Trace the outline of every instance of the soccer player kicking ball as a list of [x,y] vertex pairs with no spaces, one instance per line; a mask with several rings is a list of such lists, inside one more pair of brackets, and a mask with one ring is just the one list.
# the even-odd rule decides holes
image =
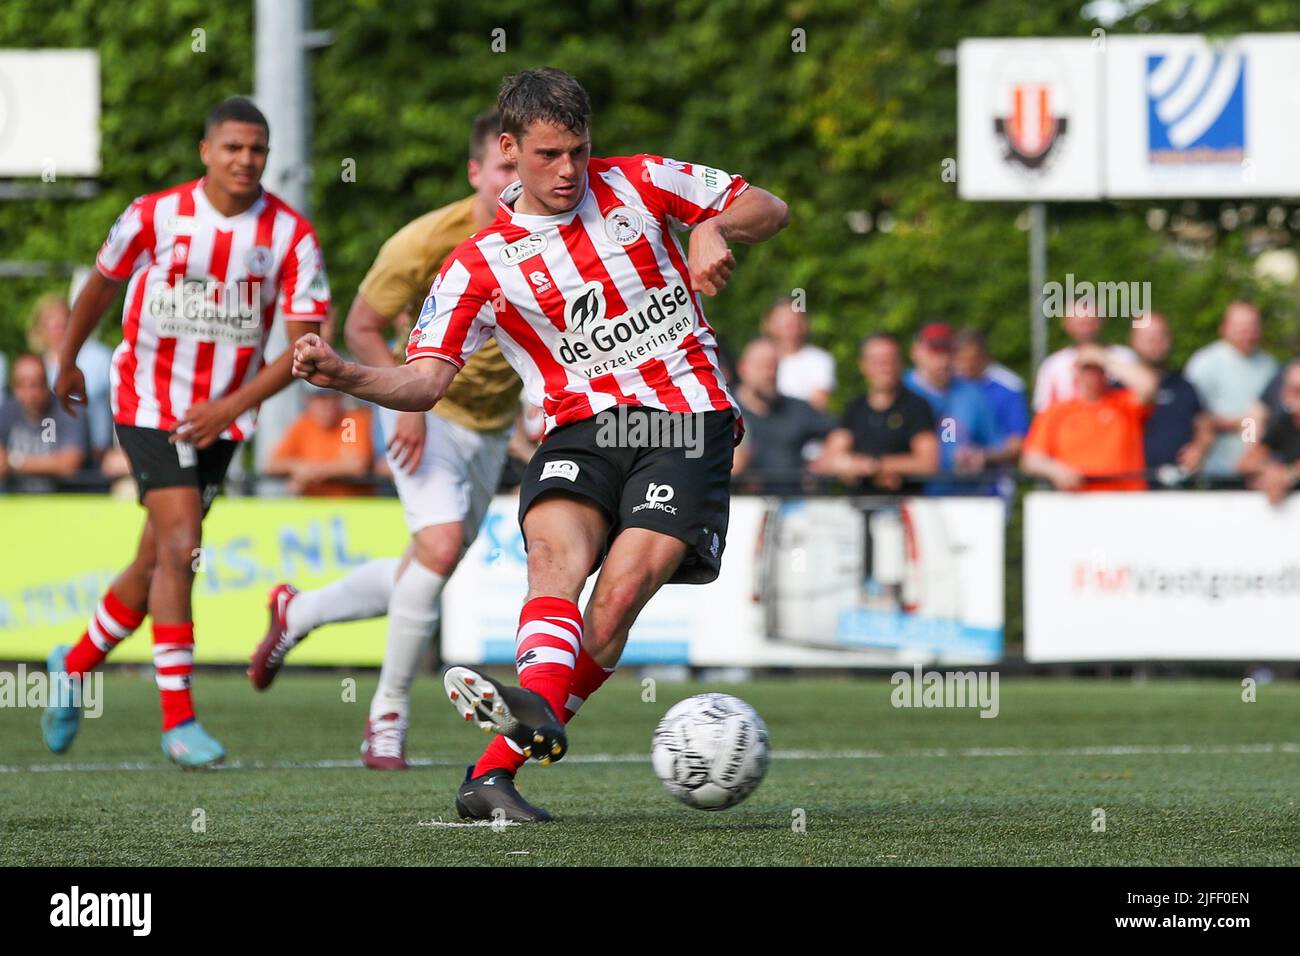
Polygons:
[[[219,104],[208,116],[199,155],[206,169],[204,178],[136,199],[118,219],[98,255],[97,267],[74,305],[70,329],[61,351],[55,391],[66,409],[85,401],[85,385],[75,357],[125,281],[129,280],[123,311],[124,337],[113,356],[111,401],[119,442],[129,461],[147,517],[134,559],[104,595],[78,644],[54,648],[47,661],[51,675],[69,675],[60,685],[69,691],[149,615],[153,622],[154,661],[162,708],[162,750],[185,768],[214,764],[224,757],[223,747],[196,722],[190,691],[194,643],[191,592],[200,549],[202,520],[219,491],[238,444],[253,433],[258,405],[291,382],[291,349],[266,366],[263,355],[271,325],[282,314],[290,342],[319,327],[329,308],[329,291],[315,232],[309,221],[259,185],[268,156],[269,129],[264,116],[249,100],[234,97]],[[80,709],[70,691],[51,703],[41,718],[44,741],[56,754],[68,750],[79,727]]]
[[[716,295],[735,268],[729,242],[763,242],[786,225],[787,206],[774,196],[718,169],[646,155],[606,159],[591,158],[590,103],[578,81],[562,71],[541,68],[507,77],[498,96],[502,154],[515,162],[520,181],[501,193],[495,223],[458,246],[439,272],[408,345],[406,366],[378,369],[343,361],[316,336],[307,335],[295,345],[294,375],[397,409],[422,410],[441,400],[456,373],[490,335],[523,379],[527,398],[544,409],[547,437],[530,463],[520,493],[520,519],[528,553],[528,592],[517,629],[517,668],[522,688],[507,687],[467,667],[450,668],[443,680],[462,717],[499,733],[459,788],[455,804],[462,818],[549,821],[549,813],[526,802],[515,788],[514,774],[530,757],[546,765],[568,749],[564,724],[613,671],[639,610],[664,583],[708,583],[718,575],[728,521],[730,468],[740,417],[717,364],[716,343],[698,294]],[[703,429],[703,441],[691,447],[634,447],[631,441],[611,442],[599,416],[625,404],[628,431],[661,435],[672,421],[683,435],[688,417]],[[586,579],[601,568],[585,614],[575,605]],[[694,228],[686,257],[671,230],[675,224]]]
[[[519,407],[520,380],[492,341],[473,356],[432,412],[381,411],[390,467],[413,539],[405,557],[368,561],[335,582],[315,591],[300,592],[286,583],[271,591],[269,628],[252,656],[249,676],[256,689],[269,688],[290,649],[315,629],[329,623],[388,615],[388,638],[379,684],[372,701],[361,751],[365,767],[396,771],[406,768],[405,748],[410,688],[422,654],[436,626],[441,590],[477,533],[501,479],[510,431]],[[362,362],[373,367],[396,366],[385,336],[404,309],[418,315],[432,279],[449,252],[495,219],[498,194],[516,179],[514,168],[500,153],[500,120],[494,111],[477,118],[472,129],[467,172],[475,194],[413,220],[385,243],[355,297],[346,324],[346,341]]]

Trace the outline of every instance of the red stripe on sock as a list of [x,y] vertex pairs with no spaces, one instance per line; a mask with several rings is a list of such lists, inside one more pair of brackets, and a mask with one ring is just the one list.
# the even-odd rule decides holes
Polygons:
[[146,615],[144,611],[133,609],[121,602],[112,591],[108,589],[103,596],[102,603],[104,608],[114,621],[122,627],[133,631],[140,626]]
[[[162,730],[166,731],[195,717],[190,688],[178,690],[159,690],[162,713]],[[153,628],[153,645],[194,645],[194,627],[192,622],[170,625],[154,623]],[[156,668],[157,673],[166,676],[189,676],[192,672],[192,663]]]
[[[121,601],[108,589],[93,613],[104,636],[114,647],[124,638],[118,639],[104,627],[104,617],[108,617],[119,629],[127,630],[127,636],[139,628],[146,613],[130,608]],[[92,670],[104,661],[108,652],[100,648],[91,638],[88,627],[81,636],[77,644],[70,650],[65,659],[66,672],[73,675],[83,674]]]
[[[570,665],[555,662],[530,664],[520,672],[520,685],[542,696],[560,720],[564,719],[565,707],[574,670]],[[552,617],[562,617],[575,621],[580,630],[582,620],[580,611],[574,602],[559,597],[543,596],[528,601],[522,608],[519,621],[520,631],[528,623]],[[477,777],[491,770],[504,769],[514,773],[527,759],[516,752],[500,737],[491,742],[474,768],[473,776]],[[516,644],[521,654],[530,648],[544,646],[562,648],[572,654],[573,646],[561,638],[541,634],[529,636]]]

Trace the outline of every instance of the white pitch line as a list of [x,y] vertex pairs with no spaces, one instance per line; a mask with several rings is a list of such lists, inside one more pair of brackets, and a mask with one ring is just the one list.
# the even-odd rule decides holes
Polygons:
[[[935,748],[893,752],[866,750],[817,751],[811,750],[776,750],[771,757],[778,760],[876,760],[930,758],[952,758],[975,759],[983,758],[1124,756],[1137,755],[1199,755],[1300,754],[1300,742],[1218,745],[1171,744],[1167,745],[1115,745],[1046,749],[1024,748]],[[33,764],[32,766],[0,765],[0,773],[47,773],[169,770],[172,764],[160,762],[82,763]],[[328,759],[316,761],[228,761],[216,769],[221,771],[238,770],[308,770],[354,768],[362,766],[359,759]],[[649,754],[574,754],[565,758],[562,765],[594,764],[649,763]],[[464,767],[467,761],[412,758],[407,762],[414,767]]]

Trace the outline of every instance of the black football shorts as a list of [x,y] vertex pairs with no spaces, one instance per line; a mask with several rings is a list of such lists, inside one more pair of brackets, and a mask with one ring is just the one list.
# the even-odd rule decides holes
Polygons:
[[184,442],[171,443],[169,433],[163,430],[116,424],[116,430],[120,446],[129,460],[141,504],[148,491],[163,488],[191,486],[199,489],[204,516],[224,484],[226,474],[239,443],[221,438],[206,448],[198,449]]
[[704,584],[717,579],[726,539],[736,415],[732,410],[682,414],[633,406],[619,406],[593,417],[561,427],[548,435],[530,461],[520,488],[519,518],[521,526],[529,507],[541,496],[559,492],[589,499],[602,507],[612,524],[598,567],[614,538],[625,528],[645,528],[683,540],[690,548],[669,583]]

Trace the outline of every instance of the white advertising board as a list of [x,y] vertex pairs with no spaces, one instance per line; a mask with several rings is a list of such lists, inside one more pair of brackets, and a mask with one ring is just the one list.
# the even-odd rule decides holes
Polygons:
[[[651,600],[633,627],[623,663],[706,666],[854,667],[937,662],[992,663],[1002,652],[1004,506],[997,498],[771,499],[736,496],[732,502],[722,573],[708,585],[668,585]],[[525,554],[516,516],[517,499],[502,496],[494,501],[483,528],[443,595],[442,654],[447,662],[506,663],[513,661],[518,616],[526,588]],[[593,575],[579,604],[584,608],[596,579]]]
[[1061,38],[974,39],[961,42],[958,54],[958,187],[961,198],[977,200],[1069,200],[1113,198],[1300,196],[1300,33],[1275,33],[1209,39],[1198,34]]
[[958,192],[962,198],[976,200],[1092,200],[1102,197],[1100,106],[1102,57],[1090,39],[1023,39],[962,40],[958,49]]
[[48,182],[71,176],[94,176],[100,173],[100,60],[96,50],[0,50],[0,177],[41,176]]
[[1300,658],[1300,496],[1293,496],[1280,508],[1271,507],[1260,492],[1179,492],[1067,494],[1033,491],[1025,499],[1025,655],[1029,661],[1160,660],[1279,660]]

